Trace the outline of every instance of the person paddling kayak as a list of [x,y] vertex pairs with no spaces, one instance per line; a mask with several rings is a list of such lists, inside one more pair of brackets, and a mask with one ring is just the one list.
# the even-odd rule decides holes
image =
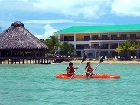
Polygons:
[[73,65],[73,63],[71,61],[69,64],[69,68],[68,66],[66,70],[67,71],[67,75],[70,76],[74,76],[75,74],[75,69],[79,69],[78,68],[74,68]]
[[95,70],[95,69],[91,67],[91,63],[89,62],[87,62],[87,64],[85,68],[86,77],[89,78],[91,78],[89,77],[93,75],[93,70]]

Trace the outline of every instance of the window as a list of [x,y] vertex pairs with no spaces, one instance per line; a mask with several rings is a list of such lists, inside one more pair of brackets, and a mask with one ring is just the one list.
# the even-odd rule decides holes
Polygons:
[[84,47],[84,49],[89,49],[90,48],[89,44],[85,44]]
[[136,34],[130,34],[130,39],[133,39],[131,40],[136,39]]
[[84,41],[89,41],[90,40],[90,36],[84,36]]
[[109,39],[107,35],[102,35],[102,40],[105,40]]
[[84,45],[76,45],[76,49],[84,49]]
[[126,40],[127,38],[127,34],[121,34],[120,39],[122,40]]
[[118,44],[116,43],[114,43],[110,45],[111,50],[112,49],[116,49],[118,46]]
[[106,51],[101,51],[100,54],[100,56],[107,56],[108,54],[108,52]]
[[102,44],[101,47],[101,49],[108,49],[108,44]]
[[89,47],[90,49],[89,44],[78,44],[77,46],[76,44],[76,49],[89,49]]
[[111,39],[114,40],[118,39],[117,38],[117,35],[111,35]]
[[99,49],[99,44],[92,44],[91,47],[95,49]]
[[88,57],[93,57],[93,53],[88,53]]
[[64,41],[74,41],[74,36],[64,36]]
[[92,35],[92,40],[98,40],[98,35],[94,35],[93,37]]

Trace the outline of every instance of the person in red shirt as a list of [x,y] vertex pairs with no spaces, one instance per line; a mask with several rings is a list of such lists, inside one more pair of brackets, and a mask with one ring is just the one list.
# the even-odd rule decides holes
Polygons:
[[87,64],[85,68],[86,77],[88,78],[93,75],[93,70],[95,69],[91,67],[91,63],[89,62],[87,62]]
[[75,74],[75,69],[79,69],[78,68],[74,68],[73,65],[73,63],[71,61],[69,64],[69,68],[68,66],[66,70],[67,71],[67,75],[72,76],[76,75]]

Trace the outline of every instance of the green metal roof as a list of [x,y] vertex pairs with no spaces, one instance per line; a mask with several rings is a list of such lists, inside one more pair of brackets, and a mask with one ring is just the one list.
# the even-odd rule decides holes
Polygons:
[[95,26],[75,26],[71,27],[61,30],[57,31],[56,34],[60,34],[75,33],[89,33],[104,32],[122,32],[129,31],[129,32],[133,31],[131,32],[136,31],[140,31],[140,24],[135,24],[131,25],[109,25]]

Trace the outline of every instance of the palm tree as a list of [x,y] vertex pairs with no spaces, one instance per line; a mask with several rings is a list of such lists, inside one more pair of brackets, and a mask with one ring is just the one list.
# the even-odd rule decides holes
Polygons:
[[120,45],[117,49],[116,47],[116,52],[120,53],[124,53],[124,57],[127,59],[130,58],[131,54],[131,52],[133,52],[137,50],[139,47],[140,49],[140,42],[132,40],[128,40],[126,41],[121,44]]
[[59,47],[62,49],[60,49],[62,54],[64,55],[68,55],[66,56],[70,55],[74,55],[74,52],[75,50],[73,45],[66,42],[62,43],[63,44]]
[[47,38],[45,42],[48,47],[49,51],[49,53],[54,54],[55,54],[56,50],[60,45],[60,41],[58,40],[56,36],[50,36],[48,40]]

